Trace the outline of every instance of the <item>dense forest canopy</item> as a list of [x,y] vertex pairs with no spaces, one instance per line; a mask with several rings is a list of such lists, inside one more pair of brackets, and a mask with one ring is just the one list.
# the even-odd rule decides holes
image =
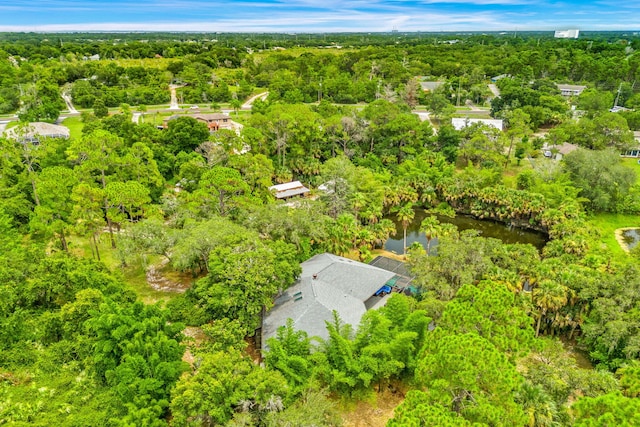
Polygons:
[[[120,33],[0,34],[0,127],[0,229],[0,424],[82,426],[279,426],[342,425],[354,403],[390,399],[398,404],[386,425],[590,426],[637,425],[640,345],[638,248],[625,251],[614,239],[614,229],[639,227],[640,197],[637,160],[620,156],[639,152],[640,110],[640,36],[621,33],[583,33],[578,40],[554,39],[550,33],[263,34]],[[326,324],[327,339],[313,337],[286,321],[260,354],[259,331],[263,317],[301,275],[301,262],[326,252],[367,263],[380,254],[405,262],[413,282],[406,292],[392,292],[383,308],[366,311],[359,324],[346,324],[337,311]],[[459,214],[545,234],[544,249],[483,237],[477,230],[460,231],[445,219]],[[271,187],[296,180],[311,189],[305,197],[279,201]],[[427,244],[407,242],[407,230],[420,210],[427,213],[418,227]],[[384,252],[384,243],[401,229],[403,254]],[[501,120],[501,129],[484,122],[455,125],[460,118]],[[45,132],[48,123],[66,126],[69,138]],[[562,83],[579,87],[579,93],[562,94]]]

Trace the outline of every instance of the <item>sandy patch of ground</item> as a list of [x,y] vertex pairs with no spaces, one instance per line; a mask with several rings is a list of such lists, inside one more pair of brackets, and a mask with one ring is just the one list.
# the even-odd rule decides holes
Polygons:
[[187,346],[183,355],[182,360],[188,363],[192,366],[195,360],[191,348],[199,346],[206,338],[206,336],[200,327],[192,327],[188,326],[183,330],[183,334],[187,337],[186,342]]
[[382,249],[376,249],[372,251],[372,253],[374,257],[379,255],[396,260],[401,261],[406,261],[406,259],[402,254],[398,254]]
[[[175,278],[170,278],[165,270],[168,263],[168,259],[164,259],[158,264],[151,265],[147,268],[146,275],[146,279],[149,286],[155,290],[166,292],[184,293],[187,289],[191,287],[191,282],[188,278],[179,276]],[[172,277],[177,274],[172,273]]]
[[381,393],[376,393],[374,402],[364,401],[358,402],[355,406],[346,411],[342,415],[344,427],[384,427],[391,418],[393,418],[395,408],[404,400],[405,392],[392,388],[388,387]]

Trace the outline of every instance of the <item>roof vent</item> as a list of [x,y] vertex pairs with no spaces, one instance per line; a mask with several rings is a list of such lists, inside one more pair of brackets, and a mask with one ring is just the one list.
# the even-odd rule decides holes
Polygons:
[[315,275],[314,273],[312,277],[315,281],[316,278],[317,280],[318,274],[319,273],[315,273]]

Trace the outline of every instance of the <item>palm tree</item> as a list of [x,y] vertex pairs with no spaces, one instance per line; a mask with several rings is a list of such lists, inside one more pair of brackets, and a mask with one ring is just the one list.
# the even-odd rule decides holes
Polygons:
[[366,206],[367,199],[365,195],[363,193],[357,192],[352,196],[351,203],[352,207],[355,214],[355,219],[358,225],[360,220],[358,216],[359,212]]
[[548,312],[555,312],[567,304],[567,289],[558,282],[544,278],[532,292],[535,306],[539,309],[538,318],[536,329],[536,336],[539,336],[540,327],[542,318],[546,316]]
[[407,245],[406,240],[407,229],[409,225],[415,216],[415,212],[413,209],[413,203],[409,202],[402,205],[398,206],[393,210],[396,212],[396,216],[399,221],[401,221],[403,228],[403,256],[406,257],[406,249]]
[[516,397],[528,417],[528,421],[527,425],[530,427],[549,427],[558,426],[559,424],[556,420],[558,413],[558,409],[556,403],[544,390],[541,386],[532,384],[526,380],[522,385]]
[[426,250],[428,255],[430,254],[430,246],[433,239],[440,237],[440,232],[442,229],[441,224],[435,216],[431,215],[431,216],[425,218],[421,223],[420,228],[420,232],[424,232],[427,242]]

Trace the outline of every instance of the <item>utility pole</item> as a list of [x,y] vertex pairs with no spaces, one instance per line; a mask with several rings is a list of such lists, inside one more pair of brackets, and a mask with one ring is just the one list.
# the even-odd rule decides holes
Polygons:
[[618,101],[620,96],[622,83],[620,83],[617,93],[614,103],[614,108],[618,105]]

